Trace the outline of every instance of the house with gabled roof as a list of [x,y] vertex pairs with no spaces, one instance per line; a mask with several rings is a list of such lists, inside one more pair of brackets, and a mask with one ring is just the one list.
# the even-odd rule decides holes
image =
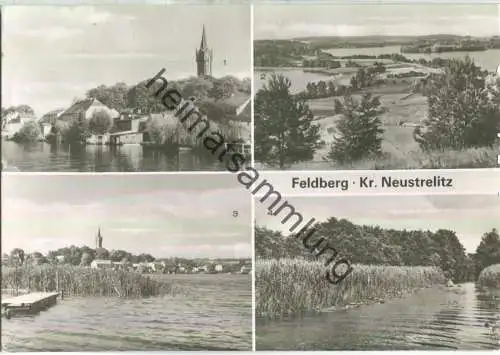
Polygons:
[[109,114],[112,119],[119,117],[119,112],[105,105],[98,100],[94,98],[86,98],[88,99],[80,100],[74,103],[68,108],[61,113],[58,118],[61,120],[66,121],[76,120],[80,121],[85,119],[88,120],[92,117],[93,113],[100,110],[104,110]]

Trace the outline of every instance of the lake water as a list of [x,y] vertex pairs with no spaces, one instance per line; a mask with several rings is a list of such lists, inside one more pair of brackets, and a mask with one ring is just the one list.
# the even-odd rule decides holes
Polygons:
[[191,350],[252,350],[252,288],[250,275],[166,275],[161,277],[174,280],[188,290],[186,295],[130,300],[114,298],[66,298],[48,310],[32,317],[17,317],[9,319],[2,318],[2,350],[11,352],[32,351],[146,351]]
[[295,320],[277,321],[266,321],[258,319],[256,326],[256,350],[406,350],[457,349],[461,350],[488,349],[500,349],[500,335],[496,336],[483,325],[500,315],[500,291],[488,294],[477,291],[473,283],[468,283],[459,288],[448,289],[443,287],[422,290],[408,298],[389,301],[384,304],[371,305],[345,311],[337,311]]
[[[401,53],[404,56],[410,59],[418,59],[423,58],[427,60],[431,60],[438,57],[446,59],[457,58],[465,58],[467,55],[472,58],[477,65],[489,71],[496,71],[498,66],[500,63],[500,49],[492,49],[485,51],[461,52],[455,52],[433,53],[429,54],[421,53]],[[385,46],[387,47],[363,48],[345,48],[325,50],[327,52],[335,56],[364,55],[376,55],[398,53],[400,52],[400,46]]]
[[[489,71],[495,71],[500,63],[500,49],[494,49],[492,50],[477,52],[453,52],[426,54],[420,53],[413,54],[407,53],[403,53],[404,56],[411,59],[416,59],[423,58],[431,61],[434,57],[448,58],[463,58],[467,55],[474,59],[476,64]],[[308,82],[315,82],[333,80],[338,85],[348,85],[351,75],[328,76],[323,74],[316,73],[304,72],[300,69],[283,70],[279,69],[273,72],[284,75],[290,79],[292,83],[292,92],[296,93],[304,90]],[[348,48],[330,49],[325,51],[335,56],[364,55],[378,55],[385,54],[400,53],[400,46],[385,46],[387,47],[363,48]],[[266,76],[265,80],[260,78],[261,71],[255,71],[254,80],[255,90],[258,91],[269,80]]]
[[72,149],[65,145],[59,145],[40,142],[27,145],[20,144],[10,141],[2,141],[2,159],[7,161],[8,166],[17,167],[20,171],[35,172],[121,172],[148,171],[221,171],[226,169],[219,163],[216,157],[209,155],[197,155],[190,151],[182,151],[178,154],[174,153],[170,154],[146,149],[139,145],[126,145],[115,147],[91,145],[78,149]]

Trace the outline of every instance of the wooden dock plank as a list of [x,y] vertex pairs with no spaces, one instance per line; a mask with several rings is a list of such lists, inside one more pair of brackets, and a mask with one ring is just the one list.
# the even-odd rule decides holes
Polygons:
[[43,301],[48,299],[52,297],[56,297],[60,294],[57,292],[39,292],[35,293],[32,293],[15,297],[8,298],[2,300],[2,306],[7,306],[20,307],[22,303],[26,305],[31,304],[35,304]]

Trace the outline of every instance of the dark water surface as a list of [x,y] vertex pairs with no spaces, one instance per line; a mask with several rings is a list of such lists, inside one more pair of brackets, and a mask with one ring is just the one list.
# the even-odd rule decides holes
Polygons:
[[2,141],[2,159],[6,161],[9,167],[15,167],[21,171],[34,172],[122,172],[149,171],[221,171],[225,170],[224,166],[213,156],[208,153],[201,155],[188,150],[167,154],[163,152],[146,149],[139,145],[126,145],[115,147],[90,145],[78,149],[63,145],[50,144],[41,142],[30,144],[20,144],[10,141]]
[[[268,321],[257,319],[256,326],[256,350],[404,350],[457,349],[461,350],[500,349],[500,332],[496,334],[485,327],[485,322],[490,322],[500,314],[500,291],[487,293],[476,290],[474,284],[468,283],[459,288],[448,289],[443,287],[422,290],[407,298],[390,301],[384,304],[371,305],[345,311],[336,311],[294,320]],[[500,328],[500,321],[496,322]]]
[[133,300],[127,300],[115,298],[66,298],[48,310],[32,317],[2,319],[2,350],[11,352],[16,351],[133,351],[156,350],[160,351],[175,350],[252,350],[252,304],[251,279],[250,275],[166,275],[161,277],[176,280],[179,285],[186,287],[189,292],[183,295]]

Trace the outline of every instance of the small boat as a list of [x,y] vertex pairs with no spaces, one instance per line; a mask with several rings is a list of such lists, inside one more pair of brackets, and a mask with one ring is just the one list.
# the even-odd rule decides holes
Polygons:
[[491,322],[487,322],[485,323],[485,327],[489,329],[492,335],[496,335],[495,336],[500,338],[500,316],[497,316],[495,320]]

